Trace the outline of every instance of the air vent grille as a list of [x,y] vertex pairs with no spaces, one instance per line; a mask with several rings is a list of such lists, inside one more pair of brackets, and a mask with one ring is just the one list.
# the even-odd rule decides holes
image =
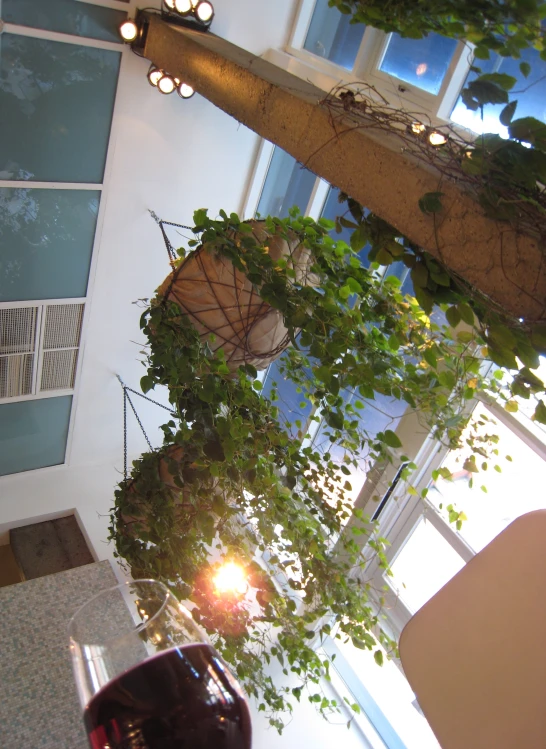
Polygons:
[[0,309],[0,354],[7,354],[30,353],[34,352],[36,340],[37,319],[39,308],[33,307],[12,308]]
[[0,398],[10,398],[32,394],[32,383],[34,359],[34,354],[23,354],[19,355],[4,356],[0,357]]
[[79,345],[84,306],[83,304],[65,304],[61,305],[48,305],[45,314],[45,323],[43,345],[44,350],[78,347]]

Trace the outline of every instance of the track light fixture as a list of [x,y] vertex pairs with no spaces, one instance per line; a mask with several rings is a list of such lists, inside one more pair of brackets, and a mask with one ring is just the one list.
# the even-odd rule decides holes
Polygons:
[[210,0],[163,0],[163,12],[168,22],[183,25],[188,25],[206,30],[211,25],[214,14],[214,9]]
[[157,87],[159,81],[163,75],[163,71],[159,69],[152,64],[148,72],[147,77],[149,82],[152,87]]
[[124,42],[130,43],[136,40],[138,36],[139,32],[139,28],[136,22],[132,19],[128,19],[120,24],[119,29],[120,34]]
[[186,83],[181,82],[177,87],[177,92],[180,97],[184,99],[188,99],[192,97],[195,93],[194,89]]
[[163,74],[159,79],[157,85],[158,90],[163,94],[169,94],[173,92],[176,87],[176,83],[175,78],[168,74]]

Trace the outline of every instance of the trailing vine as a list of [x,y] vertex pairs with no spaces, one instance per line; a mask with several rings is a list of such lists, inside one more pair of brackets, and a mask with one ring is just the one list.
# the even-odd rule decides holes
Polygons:
[[[340,706],[320,691],[320,679],[328,676],[329,663],[312,646],[315,638],[331,634],[350,639],[357,648],[376,649],[376,660],[382,660],[376,637],[395,647],[380,631],[380,611],[371,604],[372,585],[365,572],[370,552],[386,570],[385,543],[371,519],[353,507],[351,478],[365,456],[398,464],[407,461],[399,436],[392,430],[369,432],[366,415],[378,393],[403,402],[417,411],[424,424],[449,446],[457,447],[468,420],[465,404],[481,392],[499,391],[500,385],[483,371],[480,345],[492,350],[499,343],[492,321],[482,322],[479,306],[440,268],[350,201],[351,219],[339,218],[338,228],[350,222],[354,231],[350,246],[331,235],[335,223],[303,217],[294,209],[288,219],[265,218],[268,235],[292,240],[295,234],[312,255],[313,286],[299,282],[289,262],[269,255],[267,238],[260,238],[235,213],[212,220],[204,209],[195,213],[195,233],[201,237],[188,245],[229,261],[253,283],[261,299],[282,313],[292,344],[283,358],[281,371],[298,386],[301,398],[310,407],[311,423],[285,423],[275,390],[266,398],[254,367],[246,363],[232,373],[221,349],[215,350],[198,333],[180,307],[160,292],[143,311],[141,326],[150,346],[141,387],[145,393],[158,384],[167,385],[176,417],[164,425],[164,445],[136,460],[130,477],[117,488],[109,534],[134,576],[159,578],[193,606],[193,615],[212,635],[215,645],[279,732],[293,701],[305,694],[326,717]],[[378,262],[381,248],[392,257],[411,256],[421,300],[402,295],[397,278],[382,278],[358,253],[369,237]],[[245,567],[249,583],[245,596],[226,599],[215,595],[212,580],[219,561],[233,558]],[[324,452],[313,444],[307,429],[320,415],[331,447]],[[513,341],[499,347],[504,356],[524,354],[518,331],[512,331]],[[433,303],[441,303],[450,324],[439,324],[426,315]],[[273,681],[266,668],[277,659],[288,682]],[[478,438],[469,448],[481,455],[484,449]],[[179,262],[183,263],[188,251],[182,247]],[[414,466],[410,463],[403,472],[406,478]]]

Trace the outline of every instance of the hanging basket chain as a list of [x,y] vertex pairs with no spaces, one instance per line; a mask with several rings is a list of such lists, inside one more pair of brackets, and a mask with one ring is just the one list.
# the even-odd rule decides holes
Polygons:
[[123,420],[124,442],[124,480],[127,481],[128,473],[128,463],[127,456],[128,452],[127,423],[127,402],[129,403],[149,447],[150,451],[154,451],[145,430],[132,401],[128,393],[129,391],[150,402],[168,411],[171,415],[176,417],[177,414],[168,407],[131,388],[125,384],[119,375],[116,376],[121,385],[123,390]]
[[153,210],[148,210],[151,216],[159,226],[161,230],[169,258],[169,263],[174,268],[174,264],[178,257],[176,251],[166,233],[164,226],[167,225],[185,229],[193,231],[193,227],[167,221],[161,220]]

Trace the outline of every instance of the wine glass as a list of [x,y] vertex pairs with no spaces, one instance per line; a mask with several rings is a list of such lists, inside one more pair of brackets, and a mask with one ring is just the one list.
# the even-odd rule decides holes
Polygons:
[[251,749],[251,726],[247,702],[237,682],[187,610],[162,583],[152,580],[138,580],[117,585],[98,594],[76,611],[69,624],[70,646],[75,678],[91,749]]

